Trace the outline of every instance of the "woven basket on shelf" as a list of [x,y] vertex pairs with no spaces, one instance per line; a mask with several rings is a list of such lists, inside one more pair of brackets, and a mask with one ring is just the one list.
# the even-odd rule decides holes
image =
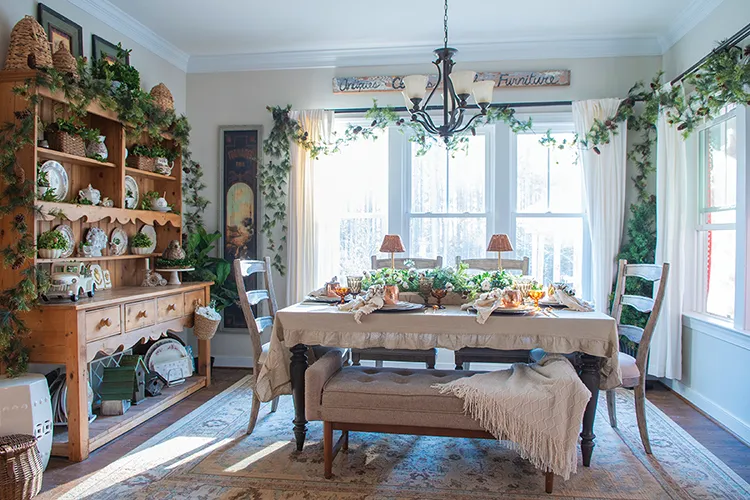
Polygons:
[[55,69],[65,74],[69,74],[77,81],[80,77],[78,70],[77,63],[75,58],[62,42],[54,53],[52,57],[53,64]]
[[30,499],[37,495],[41,489],[43,468],[41,457],[36,445],[36,438],[30,435],[15,434],[0,437],[0,500],[25,500]]
[[4,70],[26,70],[38,67],[53,67],[50,43],[43,28],[32,16],[24,16],[24,18],[17,22],[11,33]]
[[65,153],[78,156],[86,156],[85,151],[85,144],[83,139],[79,136],[64,132],[57,131],[53,132],[48,132],[48,140],[50,148]]
[[212,320],[196,313],[194,316],[194,335],[200,340],[210,340],[215,334],[221,321],[222,320]]
[[150,157],[135,155],[129,155],[127,159],[127,163],[128,167],[151,172],[155,171],[155,159]]
[[164,83],[160,83],[153,87],[150,92],[151,96],[154,98],[154,102],[156,106],[165,111],[170,110],[174,110],[174,102],[172,94],[169,90]]

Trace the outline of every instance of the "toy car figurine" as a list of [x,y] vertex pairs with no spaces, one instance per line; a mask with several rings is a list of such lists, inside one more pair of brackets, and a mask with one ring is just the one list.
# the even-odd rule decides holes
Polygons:
[[93,297],[96,289],[96,285],[87,265],[81,262],[69,262],[71,263],[58,264],[54,265],[50,278],[50,286],[46,293],[41,294],[41,298],[45,301],[52,299],[68,298],[74,302],[86,293],[89,297]]

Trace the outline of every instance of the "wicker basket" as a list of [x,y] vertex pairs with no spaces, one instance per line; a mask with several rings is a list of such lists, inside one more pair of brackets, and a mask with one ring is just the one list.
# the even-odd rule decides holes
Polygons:
[[37,495],[41,489],[43,467],[41,457],[36,445],[36,438],[29,435],[16,434],[0,437],[0,500],[23,500],[30,499]]
[[174,110],[174,102],[172,94],[169,90],[164,83],[160,83],[153,87],[150,92],[151,96],[154,98],[154,102],[156,106],[165,111],[170,110]]
[[4,70],[27,70],[31,68],[53,66],[50,44],[43,27],[31,16],[24,16],[14,27],[11,33]]
[[50,148],[65,153],[78,156],[85,157],[85,144],[83,139],[79,136],[65,132],[55,131],[53,132],[48,132],[48,140]]
[[210,340],[215,334],[221,321],[222,320],[212,320],[196,313],[194,316],[194,335],[200,340]]
[[155,159],[150,157],[135,155],[128,155],[127,161],[128,167],[151,172],[155,171]]
[[74,80],[78,80],[80,77],[78,70],[76,59],[62,42],[54,53],[52,57],[53,64],[55,69],[65,74],[71,75]]

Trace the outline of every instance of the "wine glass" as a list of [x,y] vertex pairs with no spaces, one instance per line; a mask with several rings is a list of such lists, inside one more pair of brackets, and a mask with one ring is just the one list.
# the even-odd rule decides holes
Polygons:
[[441,289],[434,289],[434,287],[431,291],[431,295],[436,298],[437,302],[437,306],[439,309],[443,309],[446,307],[441,304],[441,300],[447,295],[447,290],[443,288]]
[[531,298],[534,302],[534,303],[536,310],[540,310],[539,304],[539,300],[543,298],[545,296],[546,292],[543,290],[530,290],[529,293],[529,298]]
[[345,304],[345,297],[349,294],[349,290],[350,291],[348,287],[343,287],[339,286],[334,289],[336,294],[341,300],[341,304]]
[[420,276],[418,284],[418,290],[420,295],[425,302],[425,306],[428,305],[430,296],[431,296],[434,279],[424,276]]

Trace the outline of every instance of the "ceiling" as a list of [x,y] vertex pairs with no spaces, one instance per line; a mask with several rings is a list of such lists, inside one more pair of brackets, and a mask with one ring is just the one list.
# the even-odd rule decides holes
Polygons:
[[[184,62],[193,71],[232,69],[263,69],[267,66],[307,67],[357,64],[380,64],[379,60],[408,63],[425,61],[424,51],[442,45],[443,6],[441,0],[381,0],[366,2],[331,0],[69,0],[96,16],[135,30]],[[492,54],[494,59],[661,54],[723,0],[451,0],[449,11],[450,44],[468,56],[464,59],[479,60]],[[560,55],[566,49],[570,54]]]

